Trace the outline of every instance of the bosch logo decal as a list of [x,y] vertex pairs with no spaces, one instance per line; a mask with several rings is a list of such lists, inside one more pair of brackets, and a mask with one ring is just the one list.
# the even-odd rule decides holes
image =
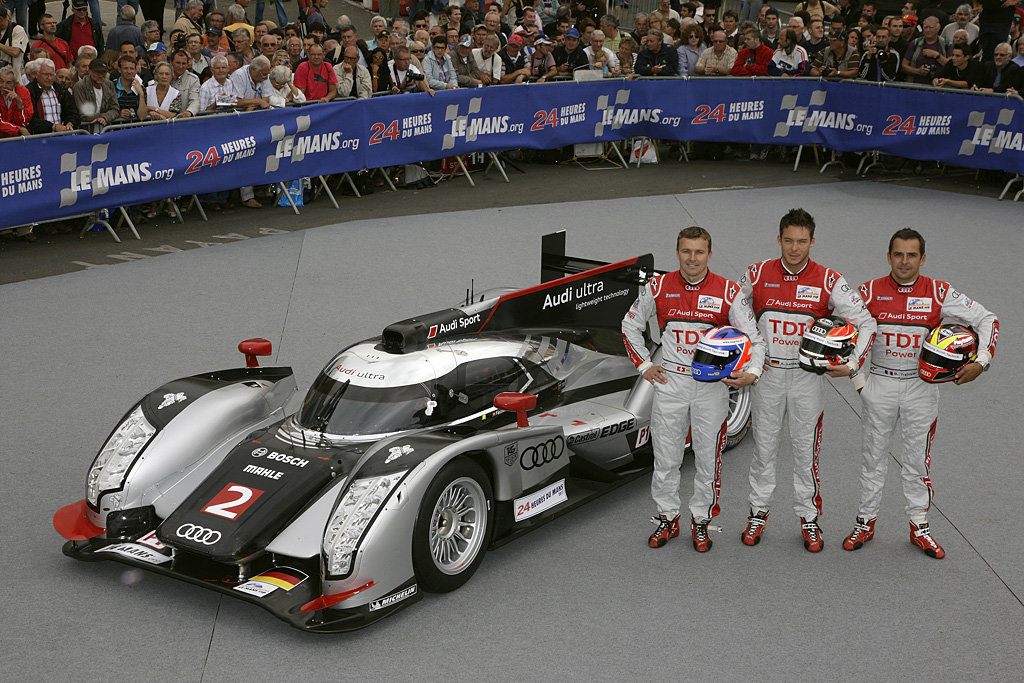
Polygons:
[[559,436],[537,444],[524,449],[520,458],[520,465],[523,470],[528,471],[553,462],[561,457],[564,452],[565,444],[563,437]]
[[263,447],[252,450],[252,457],[266,457],[267,460],[276,461],[302,468],[306,467],[309,463],[308,460],[278,452],[272,452]]
[[369,608],[371,612],[389,607],[406,599],[416,594],[418,585],[414,585],[385,597],[378,600],[371,601]]
[[504,461],[507,466],[513,466],[518,458],[518,444],[514,442],[506,445],[504,455]]
[[217,543],[222,537],[221,532],[186,522],[177,528],[176,533],[178,537],[208,546]]

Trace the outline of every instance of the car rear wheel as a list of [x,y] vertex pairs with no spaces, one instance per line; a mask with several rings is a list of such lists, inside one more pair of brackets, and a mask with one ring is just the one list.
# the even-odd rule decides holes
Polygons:
[[417,578],[423,590],[430,592],[448,592],[458,588],[468,581],[483,559],[490,536],[492,524],[492,490],[488,477],[480,465],[465,457],[460,457],[445,465],[432,481],[420,506],[413,537],[413,562]]
[[726,450],[731,449],[742,441],[750,430],[752,418],[751,409],[752,395],[749,387],[743,387],[738,389],[730,388],[729,393],[729,410],[727,420],[727,439]]

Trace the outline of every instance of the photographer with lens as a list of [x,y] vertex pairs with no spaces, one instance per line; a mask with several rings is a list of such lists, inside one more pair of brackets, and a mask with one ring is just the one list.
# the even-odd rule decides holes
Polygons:
[[860,79],[876,82],[888,82],[895,81],[899,72],[900,64],[900,56],[890,48],[890,30],[884,26],[877,29],[873,38],[869,41],[865,41],[863,46],[865,51],[860,65]]
[[395,94],[413,92],[417,90],[428,93],[433,97],[435,92],[428,84],[424,75],[415,65],[411,64],[411,54],[407,46],[398,46],[394,51],[394,59],[387,61],[387,74],[389,79],[391,92]]

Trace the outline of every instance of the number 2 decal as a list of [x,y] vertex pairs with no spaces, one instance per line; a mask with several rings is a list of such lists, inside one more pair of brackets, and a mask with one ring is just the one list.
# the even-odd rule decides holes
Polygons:
[[235,520],[243,513],[262,495],[264,491],[245,486],[230,483],[221,490],[201,511],[230,520]]

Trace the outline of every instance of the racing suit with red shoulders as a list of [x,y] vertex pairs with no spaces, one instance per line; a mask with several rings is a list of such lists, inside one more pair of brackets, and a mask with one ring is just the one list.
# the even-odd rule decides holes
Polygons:
[[687,432],[691,431],[695,462],[694,492],[690,502],[690,513],[696,521],[705,523],[719,513],[718,497],[721,485],[721,455],[727,441],[728,386],[720,382],[703,382],[692,379],[689,368],[701,333],[715,326],[732,325],[746,334],[752,342],[752,358],[743,371],[759,374],[763,365],[765,344],[753,322],[753,314],[747,302],[740,297],[737,283],[710,272],[697,284],[687,283],[679,271],[651,277],[621,322],[626,351],[641,374],[653,365],[643,337],[648,320],[656,317],[662,340],[662,366],[667,383],[654,382],[655,396],[651,421],[655,466],[652,482],[652,495],[660,513],[671,519],[680,513],[680,471]]
[[788,415],[788,424],[794,460],[794,508],[798,516],[810,520],[822,513],[819,467],[824,401],[824,376],[799,368],[799,348],[804,331],[817,318],[835,313],[855,325],[859,333],[852,358],[848,363],[858,389],[864,380],[858,373],[874,338],[876,326],[858,293],[849,286],[841,274],[809,260],[798,273],[788,272],[780,258],[751,265],[740,280],[741,297],[750,301],[761,333],[767,343],[767,359],[763,376],[754,387],[752,408],[754,448],[749,477],[751,488],[750,505],[754,513],[768,511],[776,483],[776,464],[784,418]]
[[877,516],[888,463],[889,441],[899,419],[900,445],[898,460],[901,464],[904,493],[907,501],[906,512],[918,523],[925,521],[933,493],[930,477],[930,448],[936,431],[939,393],[937,385],[920,380],[918,372],[920,348],[931,330],[945,321],[972,326],[979,338],[978,362],[986,366],[994,354],[998,333],[998,321],[995,315],[945,282],[921,276],[912,284],[900,285],[890,275],[862,284],[860,292],[878,326],[877,338],[870,355],[867,383],[861,394],[863,430],[860,518],[871,519]]

